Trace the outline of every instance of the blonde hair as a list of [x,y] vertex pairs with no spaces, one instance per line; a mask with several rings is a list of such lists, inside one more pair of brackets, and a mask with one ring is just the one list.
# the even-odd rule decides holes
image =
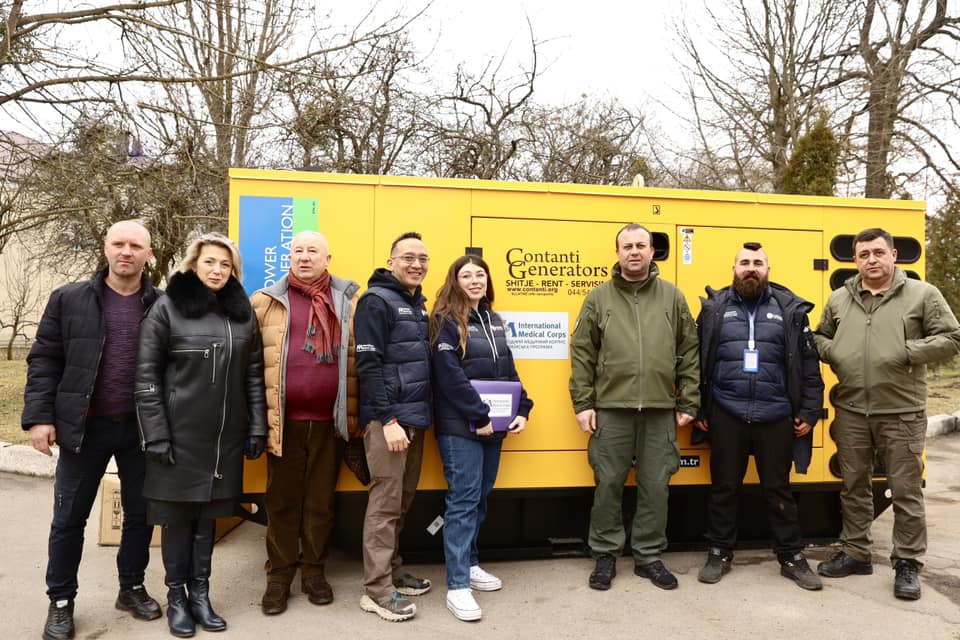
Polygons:
[[194,239],[187,248],[184,257],[176,270],[183,273],[196,270],[199,256],[204,246],[211,245],[222,247],[230,253],[233,266],[232,274],[238,281],[242,281],[242,259],[239,252],[230,238],[220,233],[213,232],[203,234]]

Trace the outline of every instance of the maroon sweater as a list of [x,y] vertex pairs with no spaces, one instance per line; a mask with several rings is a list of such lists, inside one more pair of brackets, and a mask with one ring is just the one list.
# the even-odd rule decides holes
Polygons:
[[[338,387],[339,364],[336,359],[331,363],[318,362],[315,354],[311,354],[303,349],[306,338],[311,301],[296,289],[290,288],[287,293],[290,305],[289,349],[287,355],[285,378],[285,415],[286,419],[328,421],[332,420]],[[332,300],[329,288],[325,293]]]

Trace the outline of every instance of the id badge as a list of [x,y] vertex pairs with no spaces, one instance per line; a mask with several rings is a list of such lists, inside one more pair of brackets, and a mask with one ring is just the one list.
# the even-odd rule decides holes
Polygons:
[[750,373],[759,373],[759,351],[756,349],[745,348],[743,351],[743,372]]

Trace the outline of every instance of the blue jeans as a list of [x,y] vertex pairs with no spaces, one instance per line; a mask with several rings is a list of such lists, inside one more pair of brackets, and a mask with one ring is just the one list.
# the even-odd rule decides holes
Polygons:
[[487,499],[494,485],[499,467],[502,439],[491,440],[487,442],[449,435],[440,435],[438,437],[445,478],[448,485],[445,504],[443,535],[448,589],[470,588],[469,568],[479,563],[477,542],[480,526],[486,517]]
[[84,530],[110,457],[115,456],[121,485],[121,500],[123,511],[123,525],[117,559],[120,588],[128,588],[143,583],[145,570],[149,559],[149,545],[154,527],[146,524],[146,501],[142,496],[145,467],[135,416],[121,418],[90,418],[87,423],[80,454],[61,447],[56,470],[54,505],[48,546],[47,593],[52,601],[75,598],[78,587],[77,577],[84,541]]

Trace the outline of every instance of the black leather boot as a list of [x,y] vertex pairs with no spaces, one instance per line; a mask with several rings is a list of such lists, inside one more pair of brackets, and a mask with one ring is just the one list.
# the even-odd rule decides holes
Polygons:
[[215,538],[215,520],[200,520],[193,538],[191,575],[189,583],[189,605],[193,618],[205,631],[214,632],[225,630],[227,626],[226,621],[213,611],[209,598],[209,578],[211,573],[212,555]]
[[196,630],[196,625],[189,609],[186,590],[182,584],[178,586],[169,586],[167,598],[168,606],[167,614],[170,633],[176,637],[185,638],[194,637]]
[[192,525],[164,525],[162,532],[161,548],[165,572],[165,582],[168,587],[167,600],[168,604],[167,615],[170,634],[176,637],[187,638],[194,636],[196,631],[196,624],[190,612],[185,586],[189,578],[194,534]]

